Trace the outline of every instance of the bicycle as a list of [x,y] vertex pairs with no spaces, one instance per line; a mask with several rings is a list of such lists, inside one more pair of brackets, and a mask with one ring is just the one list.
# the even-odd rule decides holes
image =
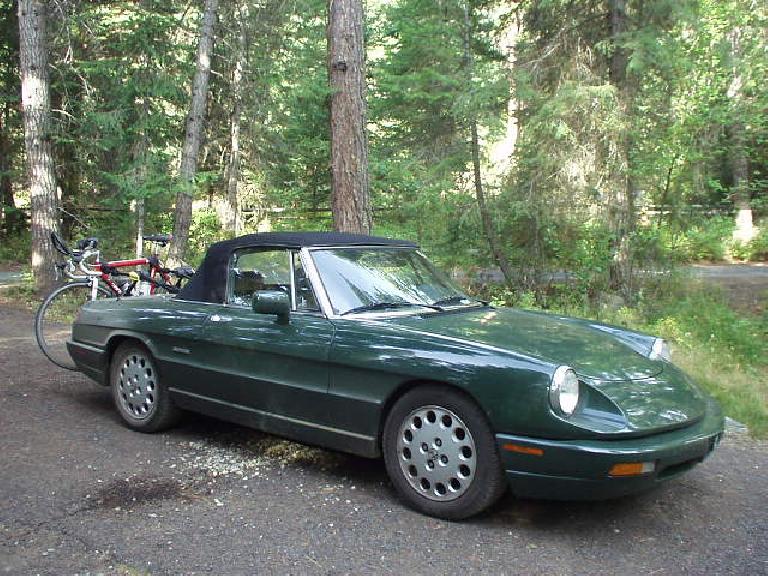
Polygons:
[[[182,266],[171,269],[163,266],[157,254],[157,247],[166,247],[172,239],[171,235],[165,234],[156,234],[141,237],[146,242],[153,243],[153,251],[149,257],[129,260],[119,260],[102,263],[98,261],[94,263],[94,269],[101,272],[101,280],[108,284],[110,279],[119,278],[128,278],[129,282],[122,286],[118,286],[116,282],[110,288],[115,295],[152,295],[162,292],[176,294],[180,290],[182,282],[189,279],[194,273],[194,268],[187,266]],[[139,270],[135,272],[125,273],[120,272],[119,268],[134,267],[145,266],[149,267],[149,273]],[[116,292],[118,287],[122,294]],[[175,283],[171,277],[176,277]]]
[[[79,241],[73,251],[57,234],[51,233],[51,240],[56,250],[66,257],[66,261],[56,265],[57,275],[65,276],[69,281],[52,291],[39,307],[35,319],[35,332],[38,344],[44,355],[57,366],[74,371],[75,367],[65,344],[71,335],[71,327],[81,307],[88,301],[100,298],[155,294],[162,291],[174,294],[180,289],[182,281],[191,277],[195,270],[189,267],[170,269],[162,266],[154,248],[151,257],[101,262],[97,238],[91,237]],[[170,235],[150,235],[142,238],[154,245],[166,246],[170,241]],[[121,268],[149,266],[149,273],[143,271],[124,273]],[[177,277],[175,283],[171,276]]]

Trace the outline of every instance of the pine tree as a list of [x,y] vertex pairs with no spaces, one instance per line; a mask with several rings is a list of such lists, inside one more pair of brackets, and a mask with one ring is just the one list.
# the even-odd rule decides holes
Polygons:
[[365,72],[365,52],[363,4],[361,0],[329,0],[328,13],[328,55],[331,96],[331,139],[332,209],[335,229],[347,232],[368,233],[373,225],[369,198],[367,124]]
[[53,263],[54,251],[50,238],[51,233],[58,231],[56,180],[51,143],[51,125],[50,92],[46,30],[46,5],[39,0],[19,0],[19,15],[22,104],[24,119],[26,157],[32,216],[32,270],[39,290],[47,290],[53,285],[55,278]]
[[187,247],[191,218],[199,151],[202,142],[208,94],[208,82],[210,74],[214,40],[214,27],[219,0],[206,0],[201,26],[195,77],[193,83],[190,107],[186,127],[186,135],[182,152],[180,171],[180,188],[177,194],[171,254],[172,259],[179,261],[183,260]]

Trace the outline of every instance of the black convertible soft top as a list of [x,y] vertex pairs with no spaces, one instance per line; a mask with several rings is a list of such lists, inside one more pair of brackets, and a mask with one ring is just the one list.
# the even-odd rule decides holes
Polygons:
[[269,232],[241,236],[233,239],[212,244],[207,250],[205,258],[193,277],[177,295],[177,299],[205,302],[224,303],[227,268],[231,256],[234,251],[242,248],[259,247],[299,248],[306,247],[350,246],[385,246],[418,247],[414,242],[364,235],[336,232]]

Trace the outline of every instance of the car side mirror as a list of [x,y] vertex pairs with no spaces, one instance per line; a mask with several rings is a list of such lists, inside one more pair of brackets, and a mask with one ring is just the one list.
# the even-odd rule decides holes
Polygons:
[[277,290],[254,291],[252,301],[252,308],[255,313],[262,314],[277,315],[277,324],[288,324],[289,322],[291,305],[289,296],[287,293]]

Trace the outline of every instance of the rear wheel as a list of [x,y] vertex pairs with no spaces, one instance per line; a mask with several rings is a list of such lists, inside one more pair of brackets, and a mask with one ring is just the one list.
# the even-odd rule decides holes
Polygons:
[[429,515],[452,520],[463,519],[485,510],[503,494],[506,486],[493,435],[483,413],[472,400],[453,390],[434,386],[424,386],[406,393],[393,406],[386,420],[383,442],[383,449],[387,471],[395,487],[405,501],[414,508]]
[[[38,345],[45,356],[55,364],[66,369],[75,371],[76,367],[67,350],[66,342],[71,339],[73,324],[82,306],[92,298],[92,283],[80,282],[72,282],[55,289],[44,301],[36,313],[35,322],[35,332]],[[100,286],[97,289],[97,297],[102,298],[111,296],[111,292]]]
[[118,347],[112,357],[110,367],[110,383],[116,408],[124,422],[132,429],[149,433],[161,431],[175,425],[180,415],[180,411],[173,403],[166,388],[163,384],[154,358],[146,348],[136,342],[126,342]]

